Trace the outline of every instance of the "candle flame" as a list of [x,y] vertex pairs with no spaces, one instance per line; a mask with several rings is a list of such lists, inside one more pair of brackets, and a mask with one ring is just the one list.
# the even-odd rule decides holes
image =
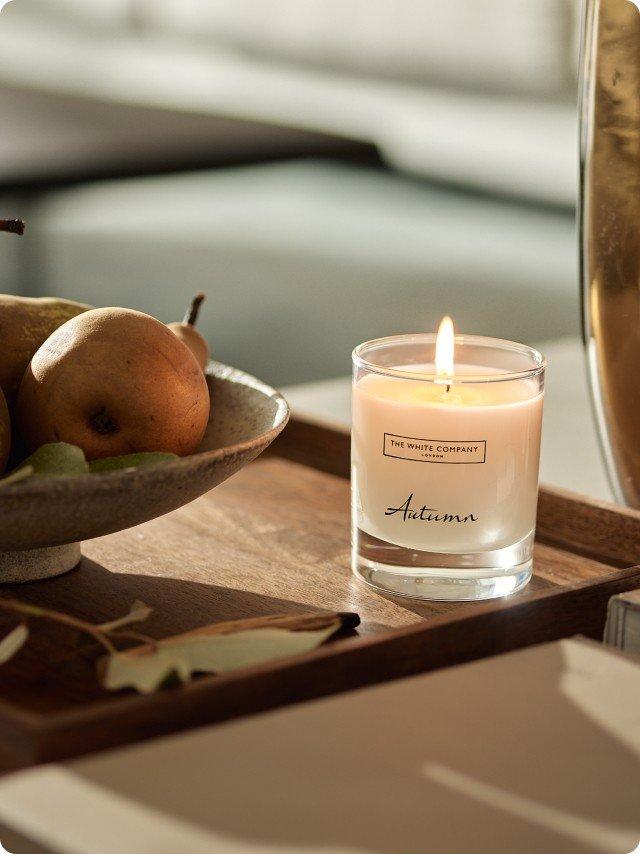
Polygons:
[[440,323],[436,339],[435,356],[435,366],[438,379],[450,379],[454,374],[454,328],[452,319],[448,316],[445,316]]

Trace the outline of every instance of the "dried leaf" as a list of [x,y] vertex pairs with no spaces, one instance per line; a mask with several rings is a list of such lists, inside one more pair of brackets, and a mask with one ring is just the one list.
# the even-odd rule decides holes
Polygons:
[[15,628],[0,641],[0,665],[7,662],[20,650],[27,640],[29,635],[29,631],[27,625],[23,623]]
[[120,628],[130,624],[145,621],[150,615],[153,609],[140,600],[136,600],[131,607],[130,612],[122,617],[106,623],[101,624],[98,628],[103,631],[109,631]]
[[134,688],[141,693],[150,693],[156,690],[170,677],[175,674],[183,682],[187,681],[193,673],[223,673],[236,669],[260,664],[270,660],[301,654],[312,650],[319,646],[342,626],[340,618],[336,617],[325,627],[311,631],[295,631],[279,628],[258,628],[224,634],[219,632],[212,634],[201,631],[159,641],[156,647],[143,647],[108,656],[104,665],[103,686],[110,690]]
[[153,693],[167,680],[173,676],[183,683],[188,681],[193,671],[189,660],[181,655],[180,650],[164,649],[159,647],[155,649],[151,648],[142,655],[138,656],[128,656],[124,653],[113,654],[107,657],[106,665],[103,678],[103,686],[110,690],[118,690],[130,687],[143,694]]
[[138,468],[151,466],[178,459],[180,458],[173,453],[149,452],[139,453],[105,458],[93,460],[89,464],[91,472],[97,473],[132,468]]
[[188,637],[196,635],[226,634],[260,628],[280,628],[295,631],[312,631],[329,627],[334,625],[336,620],[340,622],[340,627],[348,630],[355,629],[360,623],[359,615],[354,612],[329,612],[320,611],[314,612],[287,614],[279,614],[225,621],[194,629],[180,637]]

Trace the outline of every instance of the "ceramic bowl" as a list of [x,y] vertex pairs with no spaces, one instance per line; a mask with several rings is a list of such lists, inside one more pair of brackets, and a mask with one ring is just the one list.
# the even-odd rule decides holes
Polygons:
[[77,476],[61,476],[28,480],[0,488],[0,583],[29,581],[61,574],[76,565],[80,559],[80,541],[105,535],[145,522],[186,504],[221,483],[259,455],[285,427],[289,414],[287,403],[279,393],[248,374],[212,361],[206,371],[212,402],[212,411],[206,434],[198,451],[192,455],[151,467]]

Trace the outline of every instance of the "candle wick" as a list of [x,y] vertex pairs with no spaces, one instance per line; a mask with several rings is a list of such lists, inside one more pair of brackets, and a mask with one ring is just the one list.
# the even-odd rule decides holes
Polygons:
[[446,389],[446,393],[449,393],[451,388],[451,384],[449,383],[447,383]]

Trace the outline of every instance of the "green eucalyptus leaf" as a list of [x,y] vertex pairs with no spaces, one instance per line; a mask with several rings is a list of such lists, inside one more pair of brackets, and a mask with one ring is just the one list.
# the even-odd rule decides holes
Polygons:
[[155,452],[146,452],[98,459],[94,460],[89,463],[90,472],[97,473],[132,468],[138,468],[151,466],[178,459],[180,458],[173,453]]
[[33,476],[55,476],[60,475],[75,476],[89,473],[89,467],[81,448],[65,442],[44,444],[24,461],[16,471],[16,473],[29,466],[33,471]]
[[34,474],[34,469],[30,466],[23,466],[20,468],[15,470],[8,475],[0,479],[0,487],[12,485],[17,483],[30,477]]
[[106,659],[102,680],[105,687],[110,690],[133,688],[142,693],[152,693],[164,684],[168,678],[176,676],[182,682],[187,682],[193,673],[223,673],[236,669],[260,664],[270,660],[309,652],[319,646],[340,628],[340,623],[337,619],[333,624],[321,629],[305,631],[295,631],[279,628],[261,628],[222,634],[207,635],[206,631],[162,640],[154,647],[140,648],[110,655]]
[[22,623],[15,628],[0,641],[0,665],[7,662],[20,650],[27,640],[29,635],[29,631],[26,625]]

